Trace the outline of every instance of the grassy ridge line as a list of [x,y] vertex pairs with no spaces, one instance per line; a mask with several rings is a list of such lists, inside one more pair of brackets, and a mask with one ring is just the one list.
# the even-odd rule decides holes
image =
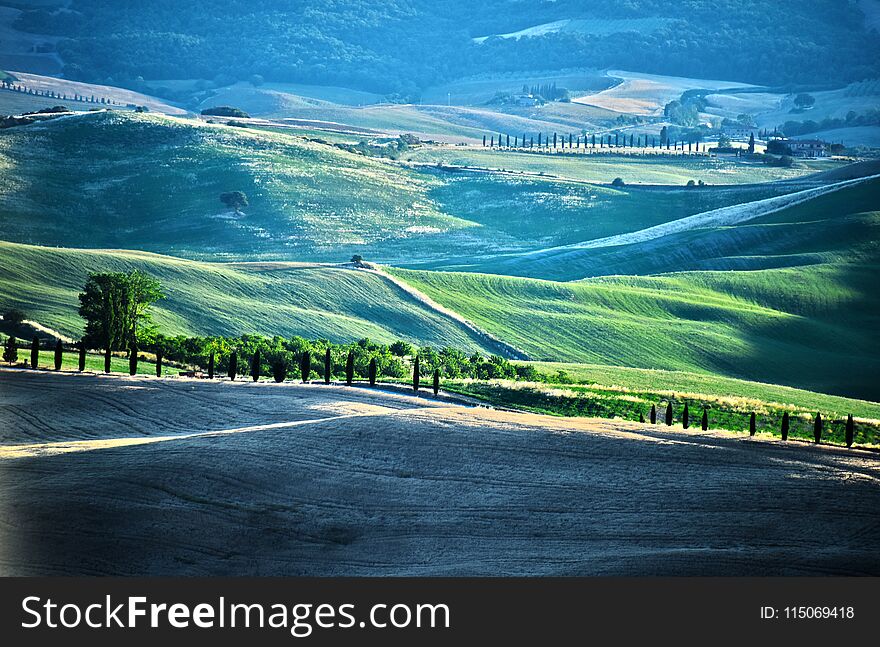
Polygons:
[[254,263],[230,265],[190,261],[143,252],[54,249],[0,242],[0,303],[4,307],[18,307],[45,326],[75,339],[82,335],[82,320],[77,316],[78,295],[90,271],[127,271],[138,268],[158,278],[169,297],[155,306],[155,321],[166,335],[237,335],[248,333],[330,339],[337,342],[348,342],[365,337],[388,343],[401,338],[421,345],[450,346],[492,353],[485,340],[458,321],[430,308],[384,277],[339,266],[299,263]]

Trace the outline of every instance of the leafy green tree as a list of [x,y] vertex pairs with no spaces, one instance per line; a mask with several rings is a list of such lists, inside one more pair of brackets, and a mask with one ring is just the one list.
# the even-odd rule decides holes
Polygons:
[[19,309],[15,308],[11,308],[2,313],[2,317],[4,324],[12,329],[19,328],[26,319],[27,315]]
[[63,359],[63,347],[62,343],[59,338],[56,342],[54,353],[54,371],[60,371],[62,367]]
[[34,336],[32,340],[31,350],[30,363],[32,369],[36,369],[38,365],[39,359],[39,340],[37,336]]
[[241,210],[249,206],[249,202],[246,194],[241,191],[233,191],[229,192],[225,192],[220,195],[220,201],[230,209],[237,213],[241,213]]
[[413,346],[407,342],[401,340],[397,340],[390,345],[389,349],[392,354],[399,357],[411,356],[413,354],[414,350]]
[[815,103],[815,97],[809,94],[805,93],[800,93],[795,97],[794,102],[795,106],[802,109],[812,107]]
[[11,335],[5,341],[3,353],[3,361],[9,364],[15,364],[18,360],[18,354],[17,341],[15,336]]
[[138,270],[127,273],[91,273],[79,298],[80,304],[79,313],[86,321],[86,340],[91,347],[118,350],[126,349],[137,343],[140,333],[149,331],[151,320],[149,312],[150,306],[164,297],[159,281]]

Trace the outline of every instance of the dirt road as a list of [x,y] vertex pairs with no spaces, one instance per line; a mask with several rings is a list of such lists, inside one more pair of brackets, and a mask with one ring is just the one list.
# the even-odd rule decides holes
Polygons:
[[630,422],[556,418],[465,407],[409,396],[340,386],[238,383],[65,374],[0,369],[0,574],[301,575],[425,575],[880,574],[880,458],[869,453],[713,433],[671,431]]

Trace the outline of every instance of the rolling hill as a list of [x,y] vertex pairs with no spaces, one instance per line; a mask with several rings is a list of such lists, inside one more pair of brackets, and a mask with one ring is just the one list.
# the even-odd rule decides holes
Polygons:
[[[203,260],[280,260],[340,262],[356,254],[388,264],[445,267],[504,253],[518,253],[633,231],[708,210],[794,191],[796,187],[783,183],[738,187],[738,183],[804,175],[810,166],[778,172],[768,166],[713,159],[670,160],[593,156],[565,160],[563,156],[516,153],[497,154],[480,148],[413,146],[402,149],[396,162],[346,151],[324,139],[265,127],[235,127],[147,114],[98,111],[5,130],[0,142],[0,200],[4,240],[32,244],[89,248],[137,249]],[[236,213],[220,203],[220,194],[236,190],[246,192],[250,204]],[[630,182],[658,182],[680,186],[642,190],[607,186],[620,173]],[[680,185],[693,177],[726,184],[690,192]],[[447,166],[466,161],[471,170]]]
[[73,339],[82,336],[83,321],[77,316],[78,296],[89,272],[143,270],[159,279],[168,297],[155,305],[155,321],[166,335],[228,335],[255,334],[293,336],[349,342],[366,337],[387,343],[402,338],[418,344],[448,345],[487,352],[499,352],[497,345],[457,320],[439,313],[382,276],[341,266],[272,263],[242,264],[202,263],[138,252],[53,249],[0,242],[0,302],[5,307],[22,309],[30,318]]
[[583,257],[556,258],[545,267],[569,267],[561,273],[616,274],[570,282],[563,282],[474,273],[425,272],[396,269],[390,271],[444,306],[455,310],[487,331],[524,350],[530,357],[659,369],[695,370],[876,400],[879,396],[875,376],[880,368],[876,334],[880,320],[880,302],[873,286],[879,266],[877,192],[880,180],[871,180],[738,225],[685,232],[628,247],[578,251]]

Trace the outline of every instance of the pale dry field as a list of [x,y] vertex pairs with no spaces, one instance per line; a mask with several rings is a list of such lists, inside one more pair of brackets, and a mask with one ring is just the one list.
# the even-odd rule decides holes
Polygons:
[[709,432],[677,431],[622,421],[558,418],[469,407],[433,398],[339,386],[113,377],[0,369],[0,574],[301,575],[683,575],[880,574],[880,459],[876,454]]

